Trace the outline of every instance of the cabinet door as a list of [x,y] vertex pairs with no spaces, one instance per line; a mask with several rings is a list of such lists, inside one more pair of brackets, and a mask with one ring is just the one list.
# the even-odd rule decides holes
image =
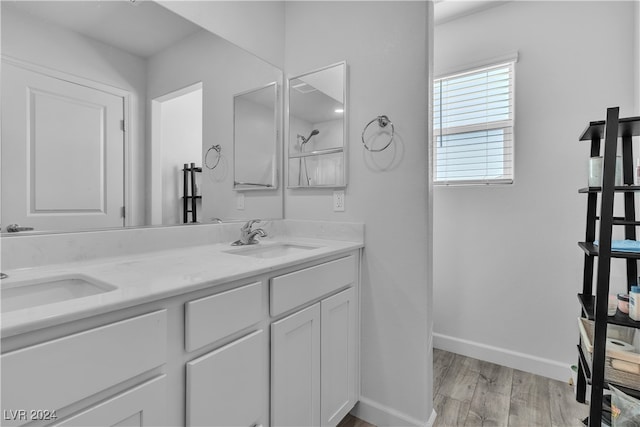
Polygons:
[[271,423],[273,427],[282,426],[318,426],[320,422],[320,304],[316,304],[272,324],[271,329],[272,374],[271,383]]
[[187,426],[252,426],[262,423],[262,415],[266,390],[263,364],[266,348],[263,341],[264,333],[260,330],[187,363],[186,418]]
[[65,427],[78,426],[87,427],[92,426],[133,427],[140,427],[145,426],[150,427],[164,425],[166,418],[166,375],[162,375],[92,407],[59,423],[53,425],[57,427]]
[[321,413],[323,426],[336,426],[341,420],[354,407],[356,400],[356,383],[357,379],[356,366],[356,330],[357,324],[355,292],[354,288],[350,288],[321,302]]

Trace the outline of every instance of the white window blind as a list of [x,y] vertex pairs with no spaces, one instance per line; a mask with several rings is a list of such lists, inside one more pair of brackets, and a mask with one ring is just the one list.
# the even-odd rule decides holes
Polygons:
[[513,183],[513,114],[514,96],[513,85],[514,62],[509,62],[440,78],[434,81],[434,137],[435,149],[434,163],[435,169],[434,180],[435,184],[470,184]]

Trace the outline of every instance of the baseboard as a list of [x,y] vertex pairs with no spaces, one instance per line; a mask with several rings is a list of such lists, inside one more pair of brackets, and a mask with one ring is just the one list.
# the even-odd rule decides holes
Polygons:
[[433,344],[434,348],[440,349],[470,357],[494,363],[553,379],[565,382],[571,377],[570,369],[570,365],[555,361],[505,349],[436,333],[433,333]]
[[399,411],[364,397],[361,397],[359,401],[351,412],[351,414],[369,423],[379,427],[390,426],[398,427],[402,426],[423,427],[431,427],[435,419],[435,410],[431,415],[428,421],[421,421]]
[[432,413],[428,421],[427,422],[427,427],[433,427],[434,424],[437,416],[437,414],[433,408]]

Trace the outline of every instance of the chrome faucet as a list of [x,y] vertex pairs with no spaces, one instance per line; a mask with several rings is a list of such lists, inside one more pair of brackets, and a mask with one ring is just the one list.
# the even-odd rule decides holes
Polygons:
[[256,236],[265,237],[268,235],[262,228],[252,229],[253,224],[257,223],[261,221],[260,219],[254,219],[256,220],[251,220],[244,224],[240,230],[241,231],[241,235],[240,239],[232,243],[233,246],[257,244]]

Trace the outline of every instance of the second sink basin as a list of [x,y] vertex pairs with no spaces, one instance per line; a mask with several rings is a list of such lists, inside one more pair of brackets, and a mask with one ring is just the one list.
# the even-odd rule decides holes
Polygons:
[[316,249],[319,247],[315,246],[311,246],[287,243],[274,243],[276,244],[256,245],[252,245],[241,247],[241,248],[224,251],[226,253],[257,258],[275,258],[295,254],[309,250]]
[[6,287],[1,287],[1,308],[2,312],[7,312],[89,296],[107,292],[114,290],[117,287],[98,282],[86,276],[80,275],[65,275],[49,278],[45,278],[34,280],[27,280],[11,284]]

